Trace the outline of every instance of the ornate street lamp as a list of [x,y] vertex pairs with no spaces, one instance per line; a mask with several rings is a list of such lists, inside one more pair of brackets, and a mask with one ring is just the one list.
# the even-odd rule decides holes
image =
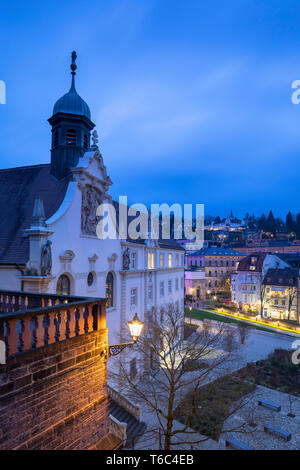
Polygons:
[[138,317],[136,312],[134,318],[130,321],[128,323],[129,331],[131,336],[134,340],[132,342],[120,343],[121,344],[108,345],[106,349],[102,351],[101,356],[104,356],[106,360],[109,356],[115,356],[121,353],[126,347],[134,345],[136,343],[142,332],[144,324]]

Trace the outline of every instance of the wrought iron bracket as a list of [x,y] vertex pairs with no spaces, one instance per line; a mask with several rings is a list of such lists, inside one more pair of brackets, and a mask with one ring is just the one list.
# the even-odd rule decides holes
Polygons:
[[122,343],[119,344],[109,345],[101,352],[101,356],[105,358],[106,360],[110,357],[116,356],[122,352],[125,348],[133,345],[137,342],[135,341],[132,342]]

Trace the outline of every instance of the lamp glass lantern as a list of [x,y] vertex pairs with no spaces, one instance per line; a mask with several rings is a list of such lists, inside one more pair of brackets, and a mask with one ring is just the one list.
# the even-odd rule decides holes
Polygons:
[[144,324],[138,317],[136,313],[134,317],[130,322],[129,320],[128,325],[130,333],[130,334],[135,342],[137,341],[141,334],[143,329]]

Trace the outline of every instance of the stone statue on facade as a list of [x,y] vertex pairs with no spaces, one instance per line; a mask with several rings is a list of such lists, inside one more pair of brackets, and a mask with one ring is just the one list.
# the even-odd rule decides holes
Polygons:
[[128,270],[130,266],[130,257],[129,248],[127,247],[123,253],[123,270]]
[[87,184],[82,191],[82,205],[81,224],[82,232],[86,234],[92,235],[96,235],[96,227],[98,219],[96,215],[96,211],[102,200],[102,196],[100,191],[96,188]]
[[47,241],[43,246],[41,250],[41,274],[44,276],[51,275],[52,267],[52,259],[51,246],[52,242],[48,240]]

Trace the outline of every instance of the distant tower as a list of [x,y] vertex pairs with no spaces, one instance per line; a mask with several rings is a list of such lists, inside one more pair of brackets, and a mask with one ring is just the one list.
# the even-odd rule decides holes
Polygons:
[[51,174],[59,180],[62,179],[70,174],[70,168],[76,166],[80,158],[84,153],[90,149],[90,134],[95,125],[91,120],[91,115],[89,107],[86,103],[77,93],[75,88],[76,60],[77,56],[74,50],[72,54],[71,72],[72,78],[71,87],[68,93],[61,97],[55,104],[53,110],[53,115],[48,120],[52,128],[51,165]]

